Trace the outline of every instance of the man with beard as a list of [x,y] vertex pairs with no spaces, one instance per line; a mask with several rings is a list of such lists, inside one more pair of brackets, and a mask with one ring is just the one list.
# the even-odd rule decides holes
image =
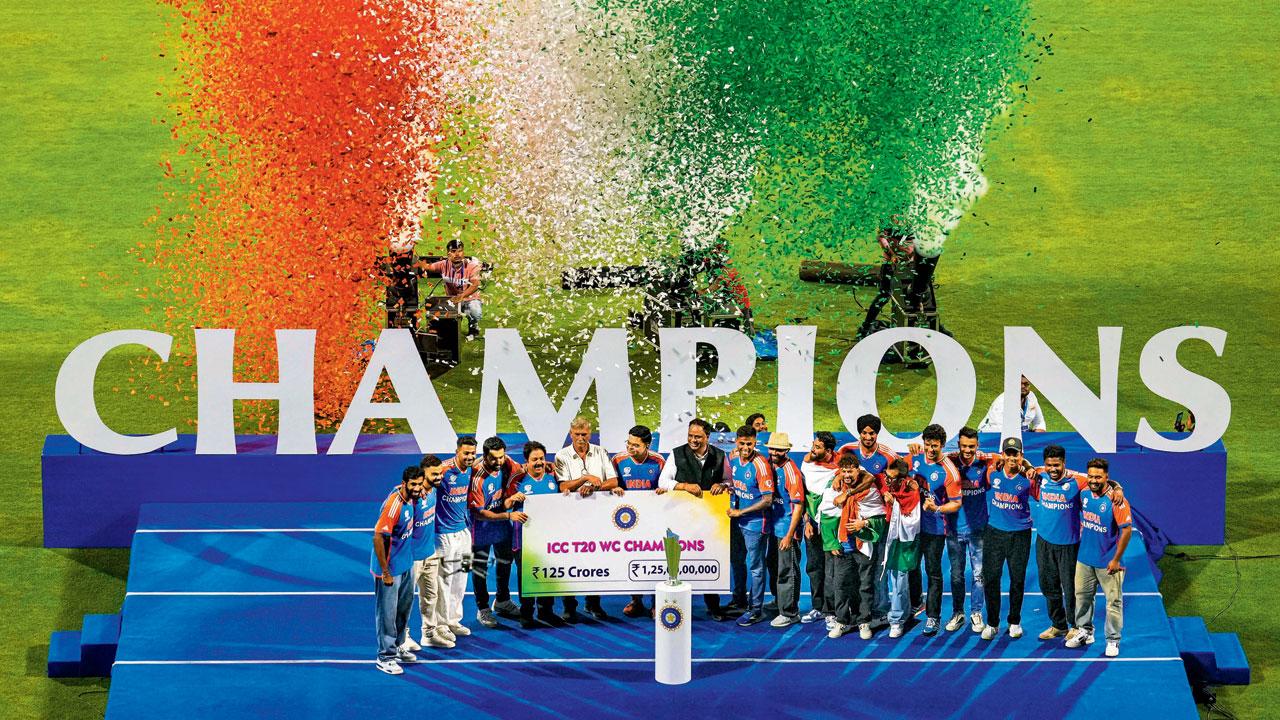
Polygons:
[[1107,461],[1099,457],[1087,462],[1088,492],[1081,493],[1081,540],[1075,573],[1076,631],[1067,638],[1066,646],[1074,648],[1094,643],[1093,618],[1097,587],[1101,585],[1107,601],[1105,628],[1107,644],[1104,654],[1108,657],[1118,657],[1123,623],[1122,585],[1125,573],[1122,558],[1131,537],[1132,527],[1131,513],[1127,504],[1118,506],[1105,494],[1110,474]]
[[[472,585],[477,611],[477,621],[488,629],[500,626],[494,613],[510,618],[519,616],[519,607],[510,600],[509,583],[513,560],[512,541],[512,507],[516,502],[505,494],[511,478],[522,471],[520,465],[506,455],[505,441],[495,435],[483,441],[483,457],[475,463],[468,504],[473,515],[473,538]],[[491,610],[487,582],[490,554],[496,556],[496,602]]]
[[[669,455],[659,477],[659,491],[682,491],[701,498],[704,492],[716,495],[726,492],[732,477],[726,454],[721,450],[709,444],[711,425],[706,420],[695,418],[689,422],[686,444],[674,448]],[[710,617],[718,621],[728,620],[730,616],[723,611],[718,594],[705,594],[704,600]]]
[[[402,647],[411,652],[420,650],[423,645],[441,648],[453,648],[456,644],[435,633],[436,621],[434,617],[439,597],[438,581],[440,556],[436,541],[436,515],[437,489],[441,482],[443,472],[440,459],[433,455],[424,455],[418,467],[424,471],[424,489],[416,503],[415,512],[416,517],[413,536],[414,565],[413,570],[414,583],[419,587],[419,602],[422,619],[422,643],[415,642],[411,636],[407,637]],[[436,470],[426,472],[430,467]]]
[[810,581],[811,593],[811,610],[800,618],[803,623],[825,620],[830,628],[835,616],[834,583],[827,584],[828,571],[834,572],[834,567],[828,568],[829,551],[825,549],[822,523],[825,518],[832,517],[831,523],[838,523],[839,511],[833,503],[829,509],[823,505],[823,497],[832,487],[837,469],[836,441],[833,433],[823,431],[816,433],[809,453],[805,456],[801,469],[806,491],[804,529],[806,560],[805,571]]
[[[507,491],[507,499],[511,501],[512,537],[513,551],[516,556],[518,589],[520,593],[520,621],[523,628],[534,629],[542,624],[558,627],[565,625],[565,621],[554,613],[554,598],[549,596],[535,599],[525,595],[522,589],[522,530],[529,517],[524,511],[524,502],[529,496],[560,493],[560,487],[553,474],[547,472],[546,447],[538,441],[527,441],[523,448],[523,454],[526,460],[520,472],[511,478]],[[536,618],[534,610],[536,603],[537,609]]]
[[375,580],[375,609],[376,627],[379,644],[376,667],[381,671],[395,676],[404,673],[399,663],[414,663],[419,659],[411,652],[401,647],[408,637],[407,626],[413,599],[413,535],[417,514],[415,506],[424,489],[424,471],[415,465],[404,469],[401,484],[384,500],[374,529],[370,568]]
[[801,542],[804,529],[805,503],[804,479],[800,469],[788,455],[792,445],[786,432],[772,433],[766,445],[774,472],[775,491],[770,512],[770,527],[776,540],[778,585],[775,597],[779,613],[771,622],[772,627],[786,627],[801,621],[799,613]]

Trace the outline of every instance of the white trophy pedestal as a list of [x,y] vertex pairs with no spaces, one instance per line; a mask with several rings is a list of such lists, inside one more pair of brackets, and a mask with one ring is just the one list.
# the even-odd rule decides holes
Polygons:
[[692,589],[690,583],[678,582],[674,585],[662,581],[655,587],[655,680],[664,684],[684,684],[691,680],[691,621]]

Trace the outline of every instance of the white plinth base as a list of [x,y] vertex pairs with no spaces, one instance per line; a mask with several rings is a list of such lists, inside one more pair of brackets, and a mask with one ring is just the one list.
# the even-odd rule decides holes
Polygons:
[[664,582],[656,584],[655,593],[655,679],[662,684],[684,684],[691,680],[691,621],[692,590],[690,584],[682,582],[674,585]]

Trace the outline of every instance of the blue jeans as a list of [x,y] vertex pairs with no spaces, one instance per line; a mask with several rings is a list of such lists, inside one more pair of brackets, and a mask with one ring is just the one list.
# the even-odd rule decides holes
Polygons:
[[890,608],[888,614],[888,619],[891,624],[902,624],[907,613],[914,610],[910,602],[910,572],[888,569],[886,573],[888,577],[888,593],[890,601]]
[[766,579],[765,558],[767,553],[768,537],[760,532],[742,526],[741,532],[745,547],[745,558],[749,579],[748,596],[749,608],[750,612],[763,612]]
[[407,626],[414,598],[414,586],[412,569],[402,574],[394,577],[392,586],[385,585],[380,577],[374,578],[375,588],[375,622],[378,640],[378,660],[396,660],[399,645],[407,639]]
[[[980,531],[971,534],[947,536],[947,550],[950,562],[950,582],[954,598],[958,587],[966,587],[970,600],[970,611],[982,613],[985,605],[984,587],[982,577],[983,567],[982,563],[983,541]],[[966,584],[965,571],[965,560],[966,556],[973,575]],[[963,614],[963,601],[961,595],[961,605],[954,612]]]

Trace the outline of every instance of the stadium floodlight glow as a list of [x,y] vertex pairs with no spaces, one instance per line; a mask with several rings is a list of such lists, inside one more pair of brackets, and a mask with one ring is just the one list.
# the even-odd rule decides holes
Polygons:
[[[595,386],[602,443],[608,450],[621,450],[628,428],[635,424],[625,330],[598,327],[582,359],[570,389],[559,408],[551,400],[516,329],[487,330],[478,433],[484,437],[497,431],[498,394],[505,389],[527,434],[551,447],[562,442],[590,387]],[[316,454],[313,406],[314,330],[276,330],[279,376],[276,383],[240,383],[233,381],[234,330],[196,330],[198,393],[197,454],[235,454],[233,404],[236,399],[274,399],[280,403],[278,454]],[[409,329],[384,329],[327,454],[351,454],[367,419],[405,419],[422,452],[442,453],[454,450],[455,431],[416,349]],[[1099,327],[1099,391],[1097,395],[1063,363],[1032,327],[1005,327],[1004,392],[1015,397],[1023,374],[1097,452],[1115,452],[1121,327]],[[685,425],[697,414],[698,399],[728,395],[744,387],[756,369],[751,338],[730,327],[662,328],[661,333],[661,439],[664,450],[683,442]],[[972,415],[976,393],[975,368],[966,350],[950,336],[921,328],[900,327],[876,332],[854,345],[842,363],[835,390],[836,406],[846,427],[862,412],[877,413],[876,379],[886,348],[905,341],[920,344],[932,357],[938,383],[933,419],[953,435]],[[1189,340],[1203,340],[1221,358],[1228,333],[1216,328],[1186,326],[1162,330],[1145,343],[1138,368],[1141,380],[1151,392],[1190,410],[1199,422],[1187,437],[1173,438],[1158,434],[1144,416],[1139,422],[1135,441],[1146,448],[1189,453],[1208,447],[1223,436],[1230,421],[1231,401],[1221,385],[1180,365],[1176,352]],[[147,330],[120,330],[102,333],[80,344],[63,360],[54,389],[57,414],[68,434],[87,447],[107,454],[128,455],[151,452],[177,440],[176,428],[145,436],[128,436],[108,427],[97,411],[93,390],[99,364],[112,349],[141,344],[167,362],[173,337]],[[796,450],[806,450],[813,431],[814,351],[816,326],[779,326],[777,429],[797,438]],[[715,346],[719,359],[716,377],[703,388],[697,385],[697,345]],[[384,371],[400,400],[374,403],[374,392]],[[1016,403],[1005,403],[1007,436],[1020,435]],[[884,433],[880,438],[894,450],[905,450],[910,439]]]

